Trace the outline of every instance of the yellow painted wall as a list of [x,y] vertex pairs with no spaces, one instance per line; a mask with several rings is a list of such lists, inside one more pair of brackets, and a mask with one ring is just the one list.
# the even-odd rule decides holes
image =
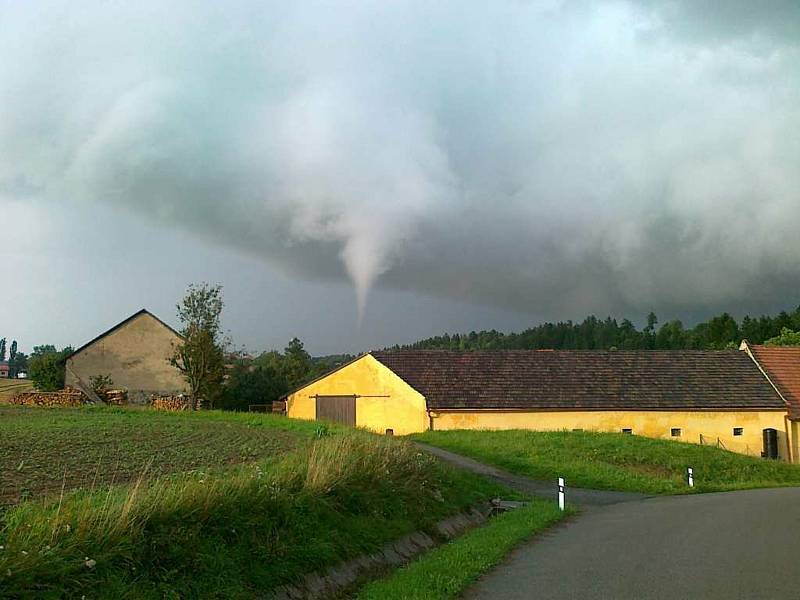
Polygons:
[[[624,428],[631,428],[635,435],[699,443],[701,433],[708,443],[716,443],[717,437],[728,450],[759,457],[763,448],[762,429],[775,428],[778,432],[778,439],[781,458],[787,460],[787,433],[784,419],[785,411],[691,411],[682,412],[652,411],[588,411],[528,412],[434,412],[433,426],[435,430],[460,429],[484,429],[495,430],[508,429],[563,430],[579,429],[619,433]],[[682,429],[680,438],[671,437],[671,428]],[[733,436],[733,427],[743,427],[742,436]]]
[[428,420],[424,398],[390,370],[370,355],[366,355],[292,394],[287,399],[287,415],[292,418],[307,419],[314,420],[316,415],[316,395],[351,395],[362,396],[356,398],[356,426],[382,433],[391,428],[398,435],[420,432],[428,429]]

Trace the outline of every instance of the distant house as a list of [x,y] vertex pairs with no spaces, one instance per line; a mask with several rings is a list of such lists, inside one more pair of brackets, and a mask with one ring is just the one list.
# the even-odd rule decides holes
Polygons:
[[90,381],[93,376],[106,375],[111,377],[114,387],[128,390],[129,401],[133,403],[144,403],[151,394],[171,394],[186,391],[186,384],[180,372],[168,362],[176,346],[183,342],[181,335],[162,321],[146,310],[141,310],[79,348],[66,359],[66,384],[86,391],[90,390]]
[[759,345],[750,345],[745,339],[740,348],[746,352],[760,368],[770,383],[787,404],[787,427],[791,441],[790,452],[793,462],[800,462],[800,449],[798,445],[798,436],[800,436],[800,347],[774,347]]
[[765,430],[776,438],[780,456],[787,459],[786,403],[746,353],[735,351],[498,351],[457,352],[432,350],[412,350],[368,353],[286,396],[288,417],[332,420],[381,432],[404,434],[427,430],[470,429],[592,430],[623,433],[717,445],[729,450],[758,456],[762,453]]
[[5,361],[0,361],[0,378],[9,378],[10,376],[10,366],[9,362]]

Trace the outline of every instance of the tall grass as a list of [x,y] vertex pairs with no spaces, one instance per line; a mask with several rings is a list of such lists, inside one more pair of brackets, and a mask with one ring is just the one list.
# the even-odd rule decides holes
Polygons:
[[95,492],[74,492],[55,502],[27,502],[5,512],[0,519],[0,591],[8,597],[107,597],[126,598],[201,597],[250,598],[307,573],[375,549],[387,541],[416,529],[428,527],[441,517],[495,493],[497,488],[476,478],[446,469],[409,443],[356,432],[322,439],[276,462],[257,464],[211,475],[200,472],[147,481],[142,477],[132,485]]

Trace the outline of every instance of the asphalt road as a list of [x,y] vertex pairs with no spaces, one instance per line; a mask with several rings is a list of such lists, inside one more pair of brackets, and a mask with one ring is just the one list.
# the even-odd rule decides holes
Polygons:
[[583,514],[518,549],[500,566],[475,585],[464,597],[471,599],[638,599],[735,599],[800,598],[800,488],[783,488],[648,499],[589,509]]
[[[800,599],[800,488],[782,488],[668,497],[650,497],[638,494],[572,489],[567,485],[567,500],[581,504],[582,513],[517,549],[503,563],[470,588],[464,598],[500,600],[531,599],[586,600],[715,599]],[[439,449],[422,446],[450,463],[482,474],[520,490],[554,498],[554,483],[530,480]]]

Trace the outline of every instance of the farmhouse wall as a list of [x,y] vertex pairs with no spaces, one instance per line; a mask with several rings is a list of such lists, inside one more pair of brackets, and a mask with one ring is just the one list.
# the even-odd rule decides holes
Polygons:
[[356,426],[383,433],[388,429],[399,435],[423,431],[428,428],[425,398],[371,355],[366,355],[289,395],[287,399],[287,416],[294,418],[315,420],[317,396],[356,395]]
[[82,349],[66,361],[66,384],[79,389],[88,389],[92,376],[107,375],[111,377],[114,387],[127,389],[129,402],[135,404],[144,404],[152,394],[176,394],[186,392],[186,384],[179,371],[168,363],[175,346],[181,343],[181,338],[149,313],[143,312]]
[[[587,431],[620,432],[624,429],[631,429],[633,434],[652,438],[701,443],[716,445],[718,439],[724,448],[738,453],[760,456],[763,446],[762,432],[766,427],[778,430],[780,457],[788,461],[785,411],[573,411],[529,412],[518,411],[452,412],[441,411],[433,413],[433,427],[437,430],[464,429],[485,429],[489,430],[522,429],[545,431],[582,429]],[[680,435],[673,438],[671,429],[680,429]],[[741,435],[733,435],[734,428],[741,428]]]

